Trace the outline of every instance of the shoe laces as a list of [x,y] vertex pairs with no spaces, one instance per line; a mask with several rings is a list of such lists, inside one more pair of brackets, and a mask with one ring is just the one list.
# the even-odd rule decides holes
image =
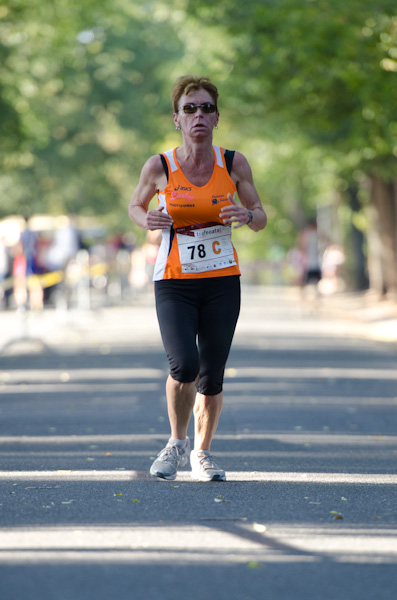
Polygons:
[[175,445],[170,445],[166,444],[168,445],[158,454],[158,459],[164,462],[176,463],[181,457],[183,453],[183,449],[182,449]]
[[212,455],[208,454],[202,454],[198,453],[197,456],[199,462],[202,468],[206,470],[211,469],[219,469],[218,465],[216,463],[215,459]]

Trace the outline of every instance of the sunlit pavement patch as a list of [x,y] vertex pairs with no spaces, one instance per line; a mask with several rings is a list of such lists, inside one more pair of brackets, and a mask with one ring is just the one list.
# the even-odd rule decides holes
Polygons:
[[[283,482],[296,483],[300,482],[329,484],[334,483],[397,485],[397,474],[373,474],[351,473],[285,472],[233,471],[227,471],[227,481],[232,482]],[[56,471],[0,471],[0,480],[42,480],[97,481],[111,481],[156,480],[151,478],[147,471],[124,470],[97,470],[58,470]],[[179,471],[177,478],[181,481],[191,481],[190,471]]]
[[337,562],[362,563],[397,563],[397,529],[380,529],[370,530],[363,528],[342,529],[284,526],[273,525],[261,533],[250,523],[213,524],[209,525],[171,526],[74,527],[39,527],[0,530],[0,563],[72,563],[76,562],[161,563],[168,564],[180,560],[191,563],[248,563],[257,564],[269,562],[314,562],[331,559]]

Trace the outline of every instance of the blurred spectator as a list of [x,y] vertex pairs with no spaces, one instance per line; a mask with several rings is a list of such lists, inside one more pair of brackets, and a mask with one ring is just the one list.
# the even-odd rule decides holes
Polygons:
[[37,246],[37,234],[29,228],[29,221],[27,217],[23,217],[25,218],[25,229],[21,233],[20,237],[20,241],[22,245],[22,249],[23,255],[25,259],[26,265],[26,276],[33,275],[35,272],[35,261]]
[[8,259],[8,255],[5,242],[5,237],[1,235],[0,240],[0,283],[5,279],[8,273],[9,267]]
[[29,307],[36,310],[43,309],[43,290],[37,275],[36,261],[37,243],[37,234],[29,228],[29,219],[25,217],[26,226],[20,235],[20,240],[14,249],[14,257],[12,273],[14,278],[14,285],[13,292],[15,301],[18,309],[25,309]]
[[4,281],[9,275],[10,264],[8,251],[4,235],[1,235],[0,238],[0,305],[5,304],[7,307],[8,301],[8,296],[7,291],[2,289],[1,285]]
[[53,243],[47,254],[47,265],[50,270],[64,270],[69,260],[75,257],[78,251],[81,247],[81,243],[79,233],[75,225],[73,217],[59,217]]
[[321,292],[325,294],[330,294],[343,291],[345,287],[345,284],[342,271],[345,260],[345,255],[342,247],[336,244],[332,244],[326,248],[323,258],[323,263],[322,267],[323,271],[323,279],[321,283]]
[[293,247],[289,252],[287,256],[286,266],[285,271],[285,275],[288,282],[294,285],[302,285],[304,275],[305,267],[305,257],[303,251],[298,247]]
[[161,230],[154,231],[147,231],[145,242],[141,247],[136,247],[131,253],[131,270],[129,276],[129,282],[134,294],[145,292],[152,286],[152,280],[153,272],[161,240]]
[[319,252],[319,238],[316,220],[312,219],[305,228],[301,231],[299,241],[299,249],[301,253],[302,269],[302,277],[301,284],[303,287],[307,285],[313,285],[317,286],[322,277],[320,253]]
[[129,283],[131,287],[133,295],[143,292],[147,291],[148,283],[148,279],[146,267],[146,258],[142,248],[136,247],[131,254],[131,267],[129,275]]
[[23,247],[22,242],[19,242],[14,248],[14,256],[12,273],[14,282],[13,285],[13,294],[18,309],[23,309],[27,308],[28,297],[27,290],[27,278],[26,274],[27,268],[27,262],[23,252]]
[[154,269],[161,242],[161,230],[157,230],[153,231],[149,230],[146,235],[146,240],[142,247],[143,256],[145,257],[146,265],[147,282],[151,283],[152,281]]

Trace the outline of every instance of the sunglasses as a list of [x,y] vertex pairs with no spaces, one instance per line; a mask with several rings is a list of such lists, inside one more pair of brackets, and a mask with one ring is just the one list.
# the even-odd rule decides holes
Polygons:
[[186,114],[192,114],[196,113],[199,108],[201,109],[203,113],[207,114],[214,113],[218,110],[217,109],[216,105],[209,103],[204,103],[200,105],[188,104],[187,104],[179,108],[178,110],[182,110]]

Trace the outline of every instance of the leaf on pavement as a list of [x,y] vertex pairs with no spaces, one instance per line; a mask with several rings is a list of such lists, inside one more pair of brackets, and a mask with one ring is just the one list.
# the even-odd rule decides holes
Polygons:
[[223,495],[218,495],[218,496],[214,498],[214,502],[218,503],[229,502],[229,500],[226,500]]
[[333,510],[334,511],[330,511],[330,514],[334,515],[333,519],[336,520],[343,520],[343,517],[341,513]]
[[249,561],[247,564],[247,568],[250,569],[261,569],[265,568],[263,564],[257,561]]

